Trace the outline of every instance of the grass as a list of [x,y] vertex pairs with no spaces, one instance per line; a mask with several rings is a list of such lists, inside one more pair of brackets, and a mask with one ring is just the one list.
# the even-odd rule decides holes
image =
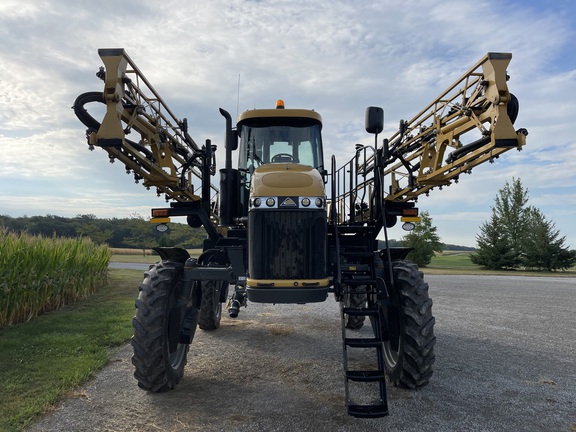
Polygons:
[[148,263],[153,264],[160,260],[160,257],[157,255],[150,255],[142,256],[144,255],[121,254],[112,254],[110,261],[113,262],[136,263]]
[[133,270],[111,270],[108,284],[86,299],[38,317],[28,322],[0,329],[0,395],[0,431],[22,430],[38,416],[47,410],[71,389],[85,381],[109,361],[109,348],[125,343],[132,335],[131,318],[134,313],[134,300],[137,295],[137,288],[142,279],[142,272]]
[[453,274],[486,275],[526,276],[557,277],[576,277],[576,266],[566,271],[545,272],[539,271],[519,270],[486,270],[477,265],[472,263],[470,259],[470,252],[452,251],[445,251],[433,257],[429,265],[421,269],[425,274]]

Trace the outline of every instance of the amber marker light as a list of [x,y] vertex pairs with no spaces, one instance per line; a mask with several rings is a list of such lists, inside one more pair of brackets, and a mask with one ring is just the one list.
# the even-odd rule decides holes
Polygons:
[[152,209],[152,217],[156,218],[159,217],[168,217],[169,215],[169,209]]

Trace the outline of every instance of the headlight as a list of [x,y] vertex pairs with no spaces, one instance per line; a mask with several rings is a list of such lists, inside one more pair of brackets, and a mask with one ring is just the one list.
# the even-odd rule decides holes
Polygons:
[[311,202],[309,198],[303,198],[301,202],[302,206],[307,207],[309,206]]
[[316,198],[315,203],[316,206],[320,208],[321,207],[323,206],[323,199],[321,198]]
[[275,205],[275,201],[274,198],[268,198],[266,201],[266,205],[269,207],[273,207]]
[[253,201],[254,208],[255,207],[259,207],[261,204],[261,199],[259,198],[255,198]]

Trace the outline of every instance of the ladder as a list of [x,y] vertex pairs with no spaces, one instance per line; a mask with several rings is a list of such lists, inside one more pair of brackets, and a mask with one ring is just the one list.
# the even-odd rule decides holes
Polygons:
[[[379,281],[376,276],[374,267],[373,227],[361,225],[334,226],[337,243],[337,252],[340,259],[340,288],[342,301],[340,301],[345,385],[345,395],[348,414],[355,417],[368,418],[382,417],[388,415],[385,368],[383,346],[385,324],[379,305]],[[367,317],[370,321],[362,331],[354,331],[361,328]]]

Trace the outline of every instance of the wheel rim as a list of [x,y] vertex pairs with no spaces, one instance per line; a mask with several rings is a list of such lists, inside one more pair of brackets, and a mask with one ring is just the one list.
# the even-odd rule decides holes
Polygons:
[[399,310],[397,305],[395,299],[391,299],[393,304],[383,309],[385,318],[388,325],[389,340],[384,342],[384,354],[386,362],[390,367],[396,367],[400,357],[399,353],[402,352],[402,347],[403,341],[401,337],[402,331],[401,327],[402,323],[400,317]]
[[220,302],[220,295],[223,285],[222,281],[221,283],[216,282],[214,286],[212,301],[212,312],[215,322],[219,322],[221,318],[222,309],[222,305]]
[[182,326],[183,316],[181,315],[183,312],[181,307],[177,307],[177,298],[179,291],[179,287],[174,291],[174,295],[170,298],[169,303],[168,326],[166,336],[166,349],[168,353],[168,360],[172,369],[178,369],[186,358],[187,350],[186,351],[187,345],[179,342],[175,343],[179,338]]
[[185,344],[181,344],[179,343],[176,348],[177,349],[173,352],[169,353],[169,358],[171,367],[174,369],[178,369],[184,360],[186,356],[186,346]]
[[214,313],[216,320],[219,320],[221,318],[222,310],[222,302],[221,304],[218,300],[220,299],[216,299],[214,307]]

